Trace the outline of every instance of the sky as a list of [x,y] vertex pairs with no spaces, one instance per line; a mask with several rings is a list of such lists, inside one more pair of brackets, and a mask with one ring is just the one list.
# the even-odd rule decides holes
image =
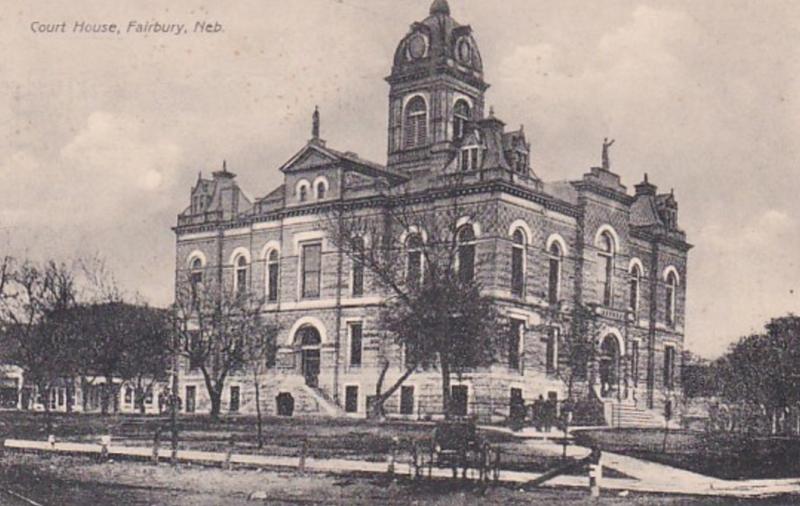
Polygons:
[[[189,189],[199,173],[217,170],[224,160],[250,195],[262,196],[282,182],[278,167],[302,147],[310,135],[310,116],[315,105],[321,106],[323,135],[332,147],[385,163],[388,85],[382,79],[389,74],[394,50],[412,22],[426,18],[431,0],[291,0],[131,2],[4,0],[0,6],[0,127],[0,241],[7,254],[38,259],[102,255],[124,288],[159,306],[169,304],[173,291],[176,215],[189,203]],[[486,101],[509,126],[525,124],[535,172],[545,180],[576,179],[599,161],[603,137],[615,138],[611,165],[630,189],[647,173],[662,192],[674,188],[680,206],[679,223],[695,248],[690,252],[686,344],[692,351],[713,358],[741,335],[760,330],[769,318],[800,310],[800,200],[798,196],[800,116],[800,2],[767,0],[608,0],[601,2],[561,0],[450,0],[452,15],[475,30],[490,87]],[[130,23],[185,24],[186,34],[127,32]],[[73,33],[74,22],[120,25],[120,34]],[[65,23],[65,33],[34,33],[37,27]],[[211,23],[212,31],[194,32],[196,22]]]

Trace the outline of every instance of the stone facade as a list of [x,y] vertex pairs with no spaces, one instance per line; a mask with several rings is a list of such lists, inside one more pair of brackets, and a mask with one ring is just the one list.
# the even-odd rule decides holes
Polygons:
[[[427,19],[414,24],[398,46],[389,82],[388,160],[385,166],[330,148],[319,136],[319,114],[315,112],[312,139],[281,168],[285,183],[264,197],[251,201],[239,188],[234,175],[224,167],[207,180],[201,176],[191,193],[191,205],[178,216],[176,259],[178,284],[196,270],[235,289],[238,265],[250,290],[270,298],[265,310],[277,317],[282,326],[277,364],[260,379],[263,411],[278,414],[281,394],[292,396],[294,413],[364,415],[379,374],[378,352],[385,337],[379,326],[379,308],[384,295],[367,272],[363,293],[353,293],[352,262],[327,236],[324,221],[332,209],[343,209],[379,221],[386,215],[386,194],[400,194],[431,210],[460,198],[464,220],[475,229],[479,282],[505,315],[520,322],[523,329],[519,364],[499,363],[453,381],[466,387],[467,413],[487,420],[508,416],[511,390],[519,389],[527,402],[541,396],[563,399],[567,393],[565,374],[570,362],[558,350],[568,347],[576,307],[588,308],[594,314],[596,351],[581,382],[584,395],[600,404],[627,403],[645,409],[660,409],[680,392],[680,359],[684,338],[688,243],[677,222],[677,203],[673,194],[660,194],[647,178],[630,193],[610,167],[606,145],[603,164],[573,181],[545,182],[532,170],[530,147],[522,128],[508,133],[502,120],[484,112],[485,83],[482,62],[471,28],[454,21],[446,1],[436,0]],[[436,371],[418,371],[386,405],[390,415],[418,418],[441,415],[441,379]],[[243,373],[231,377],[223,397],[223,412],[230,407],[232,395],[237,412],[254,410],[252,375]],[[200,412],[210,405],[201,375],[183,363],[180,395]],[[303,264],[308,245],[320,247],[319,264],[319,293],[303,294]],[[361,364],[352,364],[350,341],[354,325],[361,329]],[[521,281],[515,278],[512,258],[518,230],[522,241]],[[388,385],[403,372],[399,348],[385,381]],[[317,341],[303,343],[301,335],[313,328]],[[306,368],[319,369],[312,382],[307,381]],[[407,233],[388,226],[386,234]]]

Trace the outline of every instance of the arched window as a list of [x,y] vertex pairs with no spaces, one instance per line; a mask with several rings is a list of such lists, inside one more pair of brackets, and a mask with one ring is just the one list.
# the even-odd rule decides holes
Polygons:
[[411,99],[406,106],[404,117],[404,147],[411,148],[423,146],[427,144],[427,105],[422,97],[418,96]]
[[317,199],[320,200],[325,199],[326,195],[326,188],[325,183],[321,181],[317,183]]
[[473,282],[475,271],[475,245],[476,237],[472,225],[467,224],[458,229],[457,236],[457,242],[458,248],[457,252],[458,268],[458,274],[462,283],[469,284]]
[[413,233],[408,236],[405,243],[407,257],[406,274],[406,283],[412,288],[417,288],[422,284],[423,262],[423,242],[421,237],[418,233]]
[[610,233],[604,231],[600,237],[600,242],[599,246],[600,250],[599,256],[601,287],[602,285],[602,303],[606,306],[611,306],[613,297],[613,276],[615,245],[614,240]]
[[279,275],[279,255],[278,251],[273,249],[269,253],[267,257],[266,278],[266,284],[267,300],[270,302],[276,302],[278,299]]
[[295,342],[299,345],[305,347],[309,346],[314,347],[321,345],[321,336],[317,328],[312,325],[304,325],[298,329],[296,333]]
[[203,282],[203,266],[201,258],[195,258],[192,262],[190,272],[191,297],[192,305],[196,305],[200,289]]
[[560,244],[556,241],[554,241],[548,251],[549,260],[548,283],[548,302],[551,304],[557,304],[560,296],[560,291],[561,269],[563,254]]
[[236,259],[235,265],[234,286],[234,292],[238,295],[244,294],[247,290],[247,284],[248,264],[247,259],[243,254]]
[[363,237],[356,237],[353,241],[353,250],[352,283],[352,295],[355,297],[363,296],[364,292],[364,265],[365,245]]
[[638,316],[641,278],[642,275],[641,270],[638,264],[634,264],[630,270],[629,303],[629,309],[633,312],[634,316]]
[[455,103],[454,110],[453,120],[454,136],[454,140],[459,140],[463,138],[466,133],[466,128],[467,124],[471,119],[471,110],[469,104],[464,100],[459,100]]
[[674,272],[669,272],[667,276],[666,285],[666,321],[669,326],[675,326],[676,322],[675,314],[676,302],[676,296],[678,283],[677,278]]
[[511,284],[511,291],[513,296],[520,297],[524,296],[525,266],[525,259],[526,238],[524,233],[520,228],[513,232],[512,241]]
[[301,184],[298,190],[298,198],[300,202],[306,202],[308,199],[308,186]]

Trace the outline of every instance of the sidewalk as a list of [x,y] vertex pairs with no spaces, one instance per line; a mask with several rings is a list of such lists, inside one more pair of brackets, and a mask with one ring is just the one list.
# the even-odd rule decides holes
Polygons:
[[[604,465],[624,473],[634,479],[604,478],[603,489],[615,491],[627,490],[648,493],[721,496],[746,498],[791,493],[800,493],[800,480],[753,480],[734,482],[711,478],[666,466],[610,453],[604,453]],[[305,471],[345,474],[359,473],[384,474],[388,472],[388,463],[338,459],[322,459],[306,458]],[[5,450],[44,453],[58,453],[97,456],[101,453],[100,444],[58,442],[52,445],[45,441],[5,440]],[[234,454],[230,456],[230,464],[251,467],[298,469],[300,465],[299,457],[286,457]],[[228,456],[224,453],[187,450],[179,450],[177,457],[180,462],[219,465],[224,465]],[[152,457],[152,449],[147,447],[124,447],[112,445],[108,447],[109,458],[130,458],[147,460]],[[566,487],[583,488],[588,487],[588,477],[578,476],[560,476],[546,483],[548,487]],[[499,479],[503,482],[523,484],[540,477],[540,473],[500,471]],[[539,440],[530,440],[526,442],[545,452],[562,452],[562,446],[549,441]],[[395,474],[413,476],[412,464],[399,460],[395,465]],[[433,468],[432,476],[438,478],[448,478],[452,476],[451,469]],[[589,449],[570,445],[569,450],[571,456],[585,456]],[[170,449],[160,448],[159,457],[164,463],[170,459]]]
[[[666,465],[609,452],[603,452],[603,466],[620,472],[634,479],[634,483],[629,486],[631,490],[675,494],[751,497],[796,493],[800,493],[800,479],[726,480],[707,476]],[[506,433],[524,440],[525,444],[534,446],[538,452],[554,455],[562,455],[563,445],[552,440],[555,433],[541,433],[529,428],[516,433],[507,428],[486,426],[482,429]],[[591,449],[571,444],[567,448],[568,457],[582,458],[588,455]],[[605,488],[613,488],[616,480],[605,478],[603,482]],[[564,438],[562,434],[554,439]]]

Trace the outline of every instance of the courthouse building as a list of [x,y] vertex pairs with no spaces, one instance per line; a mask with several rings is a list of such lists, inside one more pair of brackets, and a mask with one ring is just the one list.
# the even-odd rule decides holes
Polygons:
[[[592,343],[596,348],[579,391],[586,401],[595,403],[607,423],[646,423],[680,394],[680,357],[684,342],[686,269],[689,245],[678,223],[678,206],[673,193],[660,193],[646,176],[630,190],[613,171],[608,155],[612,142],[604,142],[598,165],[568,181],[545,181],[546,175],[533,171],[536,156],[523,128],[511,129],[485,105],[486,82],[481,55],[471,27],[453,19],[447,0],[435,0],[426,19],[413,23],[398,45],[388,79],[388,157],[384,164],[365,160],[353,152],[328,145],[321,137],[319,115],[315,111],[311,139],[280,168],[284,183],[266,195],[253,199],[237,185],[236,176],[225,167],[193,185],[189,206],[177,217],[177,281],[214,278],[233,291],[248,289],[266,298],[265,310],[281,322],[277,362],[260,377],[262,409],[271,414],[364,416],[379,377],[382,333],[378,312],[385,295],[375,281],[334,244],[325,228],[325,216],[335,209],[380,215],[387,204],[386,194],[403,195],[432,210],[458,197],[465,207],[456,236],[481,262],[475,262],[476,278],[517,330],[497,364],[452,379],[454,410],[486,420],[507,417],[512,399],[563,398],[567,395],[566,354],[577,308],[588,308],[592,316]],[[386,405],[389,416],[420,418],[442,414],[441,377],[437,371],[419,371],[411,376]],[[242,373],[229,378],[223,397],[223,412],[254,411],[253,375]],[[207,411],[209,400],[201,374],[184,361],[179,382],[185,411]],[[417,243],[426,239],[426,230],[389,230],[409,246],[409,266]],[[404,372],[398,351],[385,385]]]

